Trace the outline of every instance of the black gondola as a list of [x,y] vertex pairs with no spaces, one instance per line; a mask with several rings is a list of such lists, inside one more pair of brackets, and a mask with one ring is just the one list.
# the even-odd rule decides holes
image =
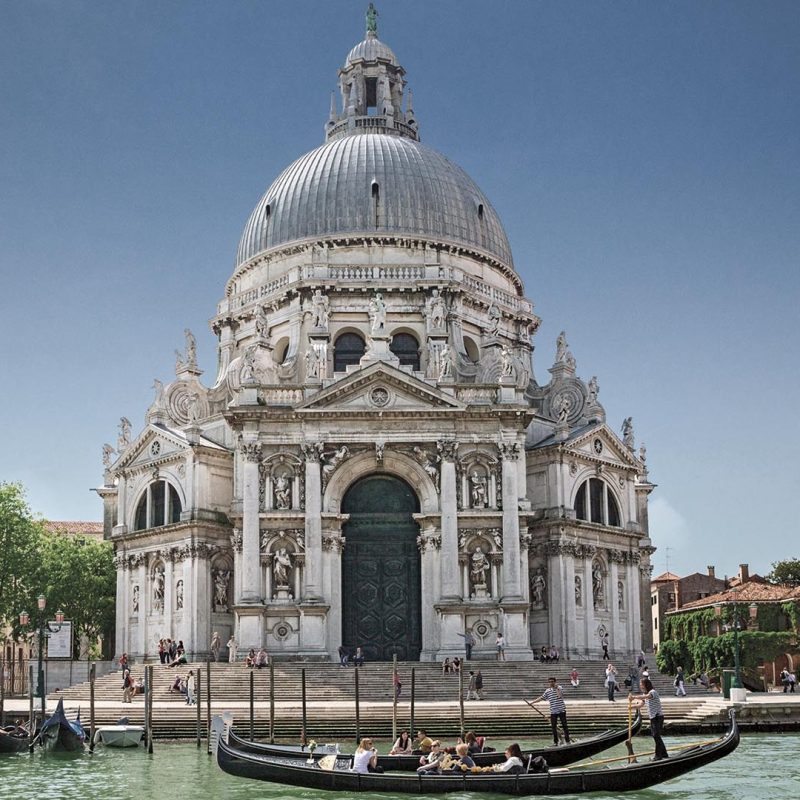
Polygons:
[[600,768],[559,768],[546,773],[512,775],[501,773],[435,775],[360,773],[349,771],[350,758],[337,757],[333,770],[322,769],[317,761],[309,764],[304,761],[275,758],[232,749],[221,737],[217,745],[217,761],[222,770],[232,775],[317,790],[378,793],[443,794],[450,792],[484,792],[523,796],[577,794],[601,790],[608,795],[619,792],[640,790],[672,779],[724,757],[734,751],[739,743],[739,730],[732,710],[730,729],[723,737],[711,743],[697,745],[658,761],[647,761]]
[[16,753],[27,752],[30,746],[30,737],[28,733],[15,727],[12,727],[4,729],[0,729],[0,754],[5,753]]
[[[628,726],[620,729],[608,730],[589,738],[561,745],[528,750],[523,753],[525,757],[543,757],[551,767],[561,767],[588,758],[625,741],[628,737]],[[236,750],[278,758],[306,758],[310,756],[308,749],[300,746],[282,745],[274,745],[244,740],[231,731],[229,735],[229,745]],[[378,755],[378,766],[387,771],[415,771],[419,765],[419,756]],[[479,753],[472,756],[478,766],[488,766],[505,761],[503,751],[496,751]],[[642,724],[641,713],[637,710],[632,722],[631,737],[638,733]],[[319,748],[312,753],[315,760],[324,757],[328,752],[323,748]],[[350,757],[342,753],[341,758]]]
[[75,721],[69,720],[64,713],[63,698],[60,698],[57,706],[52,716],[45,721],[39,733],[39,738],[45,750],[50,751],[63,751],[74,752],[83,750],[85,741],[85,732],[81,724],[79,715]]

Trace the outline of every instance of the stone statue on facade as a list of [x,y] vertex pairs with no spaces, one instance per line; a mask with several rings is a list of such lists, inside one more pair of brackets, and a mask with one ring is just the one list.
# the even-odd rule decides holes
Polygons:
[[501,350],[501,377],[514,377],[515,372],[512,354],[508,346],[503,346]]
[[592,568],[592,588],[594,604],[596,607],[602,604],[604,595],[604,585],[603,576],[599,565],[595,564]]
[[596,376],[593,376],[588,383],[588,392],[587,401],[588,405],[594,405],[597,401],[597,397],[599,393],[599,384]]
[[115,452],[114,447],[107,443],[102,446],[102,460],[103,466],[107,468],[110,467],[113,459],[113,456]]
[[187,407],[187,412],[188,420],[190,424],[197,422],[201,415],[201,408],[200,395],[196,392],[190,392]]
[[153,578],[153,606],[156,611],[163,611],[164,607],[165,578],[163,568],[159,567],[154,571]]
[[132,613],[137,614],[139,613],[139,605],[140,597],[139,599],[140,591],[138,585],[134,585],[132,591]]
[[312,298],[312,302],[311,321],[312,327],[320,329],[327,329],[328,325],[330,304],[329,299],[320,289],[316,289]]
[[557,419],[559,424],[563,425],[567,424],[568,419],[572,406],[572,401],[568,394],[563,394],[558,398],[557,407]]
[[453,379],[453,359],[452,350],[448,344],[445,344],[441,350],[439,356],[439,379],[440,381]]
[[333,473],[343,461],[347,459],[350,454],[347,445],[342,445],[341,447],[327,454],[323,454],[323,458],[324,462],[322,468],[322,474],[323,484],[326,485]]
[[488,311],[488,320],[487,333],[492,336],[498,335],[502,316],[501,312],[498,306],[494,304],[490,304]]
[[255,330],[258,340],[263,341],[267,340],[269,329],[267,315],[263,306],[257,305],[254,311]]
[[378,13],[372,2],[370,2],[366,13],[366,30],[368,34],[371,33],[377,36],[377,19]]
[[624,610],[624,584],[620,581],[617,585],[618,608],[620,611]]
[[153,387],[155,395],[153,406],[159,409],[164,406],[164,385],[159,379],[155,378],[153,382]]
[[474,469],[469,479],[471,498],[471,508],[485,508],[487,503],[487,479],[485,475],[480,474],[477,470]]
[[230,571],[225,569],[216,569],[213,574],[214,586],[214,610],[227,612],[229,610],[228,597],[229,593]]
[[178,350],[175,351],[176,359],[176,374],[185,369],[193,370],[197,370],[196,349],[196,339],[188,327],[184,332],[185,340],[185,353],[182,353]]
[[571,351],[568,350],[565,357],[565,362],[568,368],[574,371],[576,368],[576,361]]
[[380,292],[376,292],[375,296],[370,300],[369,311],[369,316],[371,323],[371,331],[372,335],[385,333],[386,319],[386,306],[384,301]]
[[183,580],[178,580],[176,586],[176,610],[182,610],[184,606],[184,584]]
[[534,573],[531,585],[531,601],[533,606],[540,609],[546,607],[546,579],[541,568]]
[[439,330],[445,327],[446,311],[444,302],[437,289],[434,288],[430,297],[427,302],[427,314],[429,329]]
[[568,346],[565,331],[561,331],[557,338],[556,345],[556,354],[555,361],[557,364],[566,362],[567,358]]
[[439,471],[435,464],[434,460],[429,455],[429,454],[418,446],[414,446],[413,451],[415,459],[419,462],[423,469],[433,482],[438,492],[439,484]]
[[240,373],[240,383],[244,385],[256,383],[255,368],[255,354],[256,348],[251,345],[245,349],[242,359],[242,365]]
[[131,422],[125,417],[121,417],[119,424],[119,431],[117,443],[117,450],[120,454],[130,445],[131,439],[131,428],[132,430]]
[[310,343],[305,353],[306,369],[306,377],[310,379],[318,379],[320,371],[320,364],[317,352],[312,343]]
[[580,576],[576,575],[574,578],[574,588],[575,600],[576,606],[581,607],[583,604],[583,595],[582,580]]
[[470,577],[473,587],[485,587],[487,582],[486,577],[490,567],[488,559],[480,546],[476,546],[474,551],[470,559]]
[[286,510],[291,508],[291,483],[285,476],[277,476],[275,479],[274,489],[275,493],[275,505],[278,510]]
[[288,580],[290,571],[292,567],[291,555],[286,548],[280,548],[273,556],[273,576],[274,582],[277,587],[284,587],[288,586]]
[[632,417],[625,418],[622,424],[622,437],[624,445],[633,451],[635,444],[634,434]]

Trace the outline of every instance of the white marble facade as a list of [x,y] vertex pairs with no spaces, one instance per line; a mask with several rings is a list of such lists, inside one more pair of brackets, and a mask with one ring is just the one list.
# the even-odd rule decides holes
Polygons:
[[[646,524],[649,483],[643,451],[635,452],[631,420],[619,436],[606,423],[596,378],[582,381],[564,333],[558,338],[548,383],[539,384],[533,374],[532,340],[539,323],[515,269],[501,224],[488,201],[464,173],[418,142],[416,122],[397,59],[371,28],[340,70],[341,104],[334,103],[326,130],[328,167],[299,179],[290,169],[262,197],[243,234],[236,265],[211,324],[218,341],[218,372],[211,386],[201,383],[194,336],[188,331],[171,383],[155,382],[155,398],[136,437],[124,419],[116,445],[104,447],[106,529],[117,553],[117,652],[153,657],[160,637],[183,640],[190,654],[207,653],[212,631],[235,638],[240,651],[264,645],[275,656],[332,659],[342,638],[343,574],[347,518],[341,504],[349,488],[366,475],[385,474],[401,478],[416,494],[421,605],[421,660],[464,652],[461,632],[472,631],[478,652],[493,653],[495,634],[505,634],[508,658],[527,659],[543,645],[557,644],[566,654],[597,654],[605,632],[615,653],[639,651],[648,600],[651,545]],[[445,212],[427,192],[432,181],[455,192]],[[331,207],[352,209],[352,220],[330,212]],[[382,172],[368,160],[378,152]]]

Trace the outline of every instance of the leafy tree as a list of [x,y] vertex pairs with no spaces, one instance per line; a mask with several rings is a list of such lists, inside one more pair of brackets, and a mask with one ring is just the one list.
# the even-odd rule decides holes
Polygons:
[[36,606],[30,604],[40,565],[40,548],[44,531],[41,523],[34,518],[26,500],[22,485],[15,483],[0,483],[0,626],[10,626],[13,638],[18,638],[19,632],[18,614],[25,609],[32,613]]
[[770,582],[774,584],[780,584],[792,586],[800,586],[800,559],[788,559],[772,563],[772,570],[767,577]]

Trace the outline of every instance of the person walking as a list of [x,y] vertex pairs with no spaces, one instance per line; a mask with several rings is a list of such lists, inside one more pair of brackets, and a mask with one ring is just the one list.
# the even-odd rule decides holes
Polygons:
[[466,655],[465,656],[466,660],[471,660],[472,650],[475,644],[475,640],[473,634],[468,630],[466,630],[465,633],[459,633],[458,635],[464,638],[465,651]]
[[502,633],[498,632],[496,636],[496,649],[497,653],[496,658],[499,661],[505,661],[505,645],[506,647],[505,639]]
[[608,648],[609,646],[609,638],[608,633],[604,633],[600,638],[600,642],[602,649],[602,656],[605,660],[610,661],[610,657]]
[[123,672],[123,696],[122,703],[131,703],[134,692],[134,683],[129,669],[125,668]]
[[398,701],[400,697],[402,688],[402,684],[398,672],[394,670],[393,679],[394,695],[395,701]]
[[195,678],[193,670],[190,670],[187,677],[186,684],[186,692],[187,696],[186,705],[194,705],[196,701],[195,698]]
[[795,693],[796,679],[796,674],[792,671],[789,675],[789,693]]
[[565,743],[569,743],[570,739],[567,721],[566,706],[563,695],[562,687],[558,685],[555,677],[548,678],[548,687],[539,698],[534,700],[529,704],[535,705],[541,701],[545,700],[549,703],[551,727],[555,746],[559,744],[558,725],[559,720],[563,730]]
[[674,685],[676,688],[676,696],[686,697],[685,682],[685,678],[683,669],[680,665],[677,669],[677,673],[675,678]]
[[644,693],[639,695],[629,694],[629,702],[637,706],[646,705],[650,721],[650,728],[655,747],[654,761],[668,758],[668,753],[662,737],[664,718],[660,697],[649,678],[643,678],[641,682]]
[[477,698],[482,701],[484,699],[483,690],[483,678],[480,668],[475,675],[475,687]]
[[220,634],[216,631],[214,631],[211,639],[210,646],[210,650],[211,656],[215,662],[219,662],[219,655],[221,648],[221,639]]
[[614,694],[617,687],[617,670],[610,661],[606,668],[605,675],[605,685],[607,689],[609,701],[614,702],[615,700]]
[[466,700],[479,699],[477,692],[476,683],[476,677],[474,671],[470,670],[469,673],[469,678],[468,687],[466,691]]

